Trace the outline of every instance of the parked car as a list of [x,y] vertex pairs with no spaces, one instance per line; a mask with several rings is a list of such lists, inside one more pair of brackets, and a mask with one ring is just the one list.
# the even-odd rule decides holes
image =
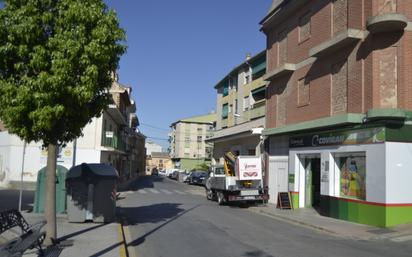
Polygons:
[[189,183],[190,177],[193,172],[191,170],[190,172],[186,172],[183,178],[183,182],[185,183]]
[[169,174],[169,178],[176,180],[177,180],[178,172],[178,170],[175,170]]
[[189,179],[189,184],[202,185],[204,185],[204,180],[205,180],[207,176],[207,172],[203,171],[193,171]]
[[166,176],[166,171],[167,170],[163,169],[159,171],[159,175],[162,176]]

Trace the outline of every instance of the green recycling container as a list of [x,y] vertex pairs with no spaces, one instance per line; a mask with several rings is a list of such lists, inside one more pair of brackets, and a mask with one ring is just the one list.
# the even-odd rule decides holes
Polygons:
[[[66,213],[66,186],[65,182],[68,170],[68,169],[61,165],[57,165],[56,170],[56,213],[59,214]],[[46,194],[45,196],[46,188],[46,166],[38,172],[36,189],[34,203],[34,213],[44,213]]]

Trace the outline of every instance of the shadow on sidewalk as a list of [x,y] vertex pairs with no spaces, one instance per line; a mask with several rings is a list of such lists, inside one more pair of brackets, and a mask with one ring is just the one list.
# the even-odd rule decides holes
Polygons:
[[165,179],[163,177],[155,176],[145,176],[141,177],[138,177],[131,180],[120,183],[119,183],[117,192],[132,191],[136,191],[140,189],[147,188],[153,188],[154,186],[154,182],[161,182]]
[[197,205],[184,211],[176,215],[172,218],[168,220],[160,225],[149,231],[143,235],[129,243],[127,243],[127,246],[137,246],[144,242],[146,237],[150,236],[152,234],[163,227],[172,222],[176,220],[185,214],[199,207],[201,205]]
[[146,206],[136,207],[117,207],[118,214],[118,218],[119,216],[122,221],[123,225],[134,225],[146,223],[158,223],[177,216],[185,210],[178,207],[182,204],[174,203],[161,203],[159,204],[155,204]]
[[92,227],[91,227],[81,230],[68,234],[57,239],[58,243],[60,243],[67,240],[68,239],[76,236],[99,228],[111,223],[103,223],[96,225]]

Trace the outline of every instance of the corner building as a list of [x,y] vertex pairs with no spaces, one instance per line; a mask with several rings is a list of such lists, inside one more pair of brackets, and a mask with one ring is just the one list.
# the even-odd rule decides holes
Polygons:
[[268,166],[268,182],[272,201],[276,202],[276,196],[279,191],[290,191],[294,208],[315,208],[323,215],[350,221],[383,227],[412,222],[412,125],[412,0],[274,0],[268,13],[261,22],[261,28],[267,37],[267,69],[264,78],[267,82],[266,128],[264,132]]

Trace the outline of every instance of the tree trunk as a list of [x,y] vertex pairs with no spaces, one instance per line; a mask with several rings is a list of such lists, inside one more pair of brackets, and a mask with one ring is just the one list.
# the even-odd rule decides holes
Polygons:
[[44,242],[46,246],[53,245],[56,241],[57,237],[56,220],[56,167],[57,157],[56,148],[57,148],[55,144],[49,144],[48,147],[47,168],[46,173],[46,190],[45,213],[45,217],[47,222],[46,227],[46,237]]

